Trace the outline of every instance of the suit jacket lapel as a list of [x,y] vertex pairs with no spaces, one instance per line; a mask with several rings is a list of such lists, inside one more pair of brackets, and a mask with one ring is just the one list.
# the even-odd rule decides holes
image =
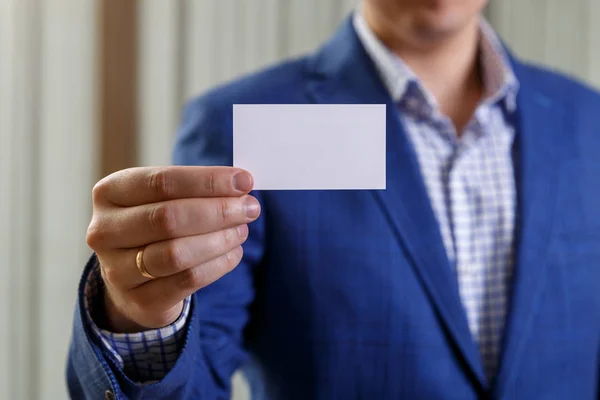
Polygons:
[[408,253],[415,271],[437,311],[443,326],[475,380],[481,387],[485,387],[485,379],[478,349],[472,339],[460,298],[455,274],[449,263],[439,230],[419,168],[415,153],[398,117],[398,113],[374,66],[361,44],[352,26],[349,19],[338,33],[311,61],[311,76],[308,86],[309,95],[317,102],[334,104],[351,103],[387,104],[387,190],[371,192],[389,220],[400,243]]
[[512,298],[504,338],[504,344],[501,362],[494,388],[495,398],[500,398],[518,373],[518,365],[527,341],[532,339],[532,325],[544,286],[547,279],[548,250],[553,233],[561,167],[570,154],[569,141],[562,139],[561,135],[566,129],[565,107],[555,99],[551,99],[543,93],[543,85],[537,88],[535,82],[536,77],[529,68],[513,61],[513,67],[521,86],[517,102],[516,166],[518,187],[518,206],[520,215],[516,240],[516,258]]

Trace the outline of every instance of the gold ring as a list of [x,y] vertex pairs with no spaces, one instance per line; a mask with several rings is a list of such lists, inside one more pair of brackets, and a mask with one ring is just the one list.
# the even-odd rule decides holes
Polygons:
[[151,280],[156,278],[156,277],[149,273],[146,268],[145,264],[143,260],[143,253],[146,247],[142,247],[137,253],[136,258],[136,264],[137,268],[142,276],[146,278]]

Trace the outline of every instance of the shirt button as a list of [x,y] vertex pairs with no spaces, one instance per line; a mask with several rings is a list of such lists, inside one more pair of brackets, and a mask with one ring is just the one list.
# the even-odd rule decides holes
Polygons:
[[490,116],[490,110],[487,108],[479,108],[476,112],[477,117],[476,121],[478,125],[482,122],[487,122]]
[[410,98],[407,100],[407,104],[408,108],[414,111],[418,110],[419,108],[419,101],[415,98]]
[[461,273],[467,276],[473,277],[477,276],[479,271],[478,270],[474,264],[468,264],[466,265],[461,265],[459,269],[460,273]]
[[115,396],[113,392],[109,390],[106,390],[105,393],[105,397],[104,395],[105,400],[115,400]]

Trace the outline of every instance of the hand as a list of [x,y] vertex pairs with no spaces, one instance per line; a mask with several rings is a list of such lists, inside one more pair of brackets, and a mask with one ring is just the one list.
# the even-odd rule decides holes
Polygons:
[[[244,254],[241,245],[248,236],[248,223],[253,221],[260,215],[260,205],[254,197],[248,194],[253,185],[253,178],[247,171],[229,167],[156,167],[134,168],[117,172],[99,181],[93,189],[93,216],[87,232],[87,243],[96,252],[107,291],[105,296],[106,328],[114,332],[133,332],[162,327],[173,323],[181,313],[184,299],[196,291],[217,280],[237,266]],[[143,249],[142,259],[147,271],[154,279],[143,277],[136,264],[136,255]]]

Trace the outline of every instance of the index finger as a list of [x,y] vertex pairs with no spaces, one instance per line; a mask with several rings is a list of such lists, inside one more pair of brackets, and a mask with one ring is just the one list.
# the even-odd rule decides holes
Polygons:
[[139,167],[119,171],[99,181],[94,188],[93,194],[95,201],[107,201],[118,206],[129,207],[171,200],[186,198],[221,197],[238,197],[248,193],[254,184],[252,175],[248,172],[239,168],[215,166],[169,166],[167,167]]

